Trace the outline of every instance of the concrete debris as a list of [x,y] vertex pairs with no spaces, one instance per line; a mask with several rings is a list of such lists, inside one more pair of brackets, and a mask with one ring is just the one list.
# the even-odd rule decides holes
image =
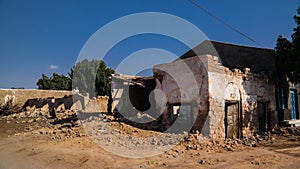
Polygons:
[[79,121],[75,112],[70,110],[66,110],[62,112],[57,112],[57,119],[50,119],[49,113],[39,110],[32,111],[26,111],[1,117],[1,121],[8,123],[12,123],[13,119],[16,124],[21,124],[25,125],[22,133],[17,133],[14,135],[21,135],[29,132],[32,134],[37,134],[44,135],[54,140],[57,139],[63,139],[75,137],[80,137],[85,136],[85,132],[83,130],[80,126],[80,121]]
[[[139,149],[157,149],[161,146],[176,146],[165,153],[168,158],[180,158],[181,154],[188,152],[201,152],[213,153],[218,152],[225,152],[238,151],[247,147],[256,147],[262,144],[267,145],[272,145],[281,136],[300,135],[300,128],[284,127],[286,128],[274,128],[272,131],[263,133],[257,133],[249,137],[240,139],[229,139],[229,138],[218,140],[210,138],[211,139],[203,139],[200,132],[196,131],[192,133],[174,134],[176,133],[164,133],[136,128],[128,124],[122,122],[110,115],[98,113],[77,113],[71,110],[62,111],[57,113],[57,119],[51,119],[48,113],[39,110],[35,110],[31,112],[26,111],[1,117],[0,122],[13,123],[24,126],[20,132],[14,133],[15,136],[21,136],[27,134],[42,135],[54,140],[58,140],[79,137],[88,136],[97,141],[97,143],[108,146],[120,146],[130,150]],[[216,163],[213,161],[209,161],[205,159],[201,159],[199,162],[200,165],[204,164],[208,165]],[[295,136],[294,141],[300,141]],[[82,129],[85,128],[86,132]]]

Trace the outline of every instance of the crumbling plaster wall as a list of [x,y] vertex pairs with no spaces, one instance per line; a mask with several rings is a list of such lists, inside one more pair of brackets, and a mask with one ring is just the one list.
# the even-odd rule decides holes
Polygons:
[[[224,119],[225,113],[225,101],[237,101],[241,103],[242,113],[242,132],[243,136],[250,135],[258,129],[257,101],[268,103],[268,110],[270,113],[271,122],[270,127],[274,127],[277,122],[275,94],[275,87],[268,75],[250,73],[249,69],[245,68],[243,73],[241,70],[236,69],[232,71],[222,65],[218,57],[207,55],[202,56],[189,58],[171,63],[163,64],[154,66],[154,76],[161,81],[161,89],[164,93],[167,99],[167,104],[183,104],[196,102],[197,106],[193,110],[195,121],[193,129],[201,131],[202,136],[207,137],[211,137],[216,139],[225,137]],[[164,119],[170,119],[168,110],[164,110]],[[184,68],[183,63],[187,65],[189,69]],[[191,78],[190,73],[192,72],[193,78]],[[158,102],[162,102],[164,100],[158,100]]]
[[238,101],[241,103],[242,123],[242,132],[243,136],[247,136],[258,130],[258,125],[257,102],[263,102],[268,104],[268,109],[270,116],[270,128],[274,127],[278,122],[276,112],[275,87],[271,80],[271,78],[269,75],[257,74],[250,73],[250,69],[246,68],[242,71],[238,69],[235,69],[232,71],[225,67],[221,65],[221,64],[217,57],[207,55],[208,61],[209,106],[209,116],[208,114],[209,122],[208,128],[211,137],[216,138],[220,137],[224,138],[225,136],[224,120],[225,112],[225,101]]
[[192,58],[188,58],[183,60],[179,60],[171,63],[156,65],[154,65],[153,69],[154,77],[158,78],[161,82],[161,86],[160,90],[165,94],[165,102],[161,96],[161,100],[156,101],[160,103],[164,102],[165,104],[165,108],[163,112],[165,123],[164,125],[170,125],[170,120],[168,109],[168,105],[177,104],[188,104],[192,106],[193,121],[195,120],[193,128],[198,130],[202,129],[206,119],[208,110],[208,87],[207,66],[207,62],[206,58],[194,57]]
[[[267,103],[271,121],[270,128],[274,127],[278,122],[276,112],[275,87],[269,75],[265,74],[252,74],[246,67],[243,71],[236,69],[232,71],[222,65],[218,57],[207,55],[197,57],[192,57],[182,60],[178,60],[174,62],[163,64],[153,66],[153,73],[157,84],[154,90],[155,98],[157,106],[163,107],[162,115],[163,119],[163,127],[171,126],[170,113],[167,108],[171,105],[183,105],[187,104],[192,106],[191,112],[194,120],[193,127],[194,130],[199,130],[204,137],[211,137],[216,139],[225,137],[224,119],[225,113],[225,101],[237,101],[241,103],[242,117],[242,135],[247,136],[258,130],[257,102],[262,102]],[[123,86],[129,84],[122,84],[128,82],[117,83],[112,85],[114,102],[123,106],[129,104],[128,91],[123,89],[119,85]]]

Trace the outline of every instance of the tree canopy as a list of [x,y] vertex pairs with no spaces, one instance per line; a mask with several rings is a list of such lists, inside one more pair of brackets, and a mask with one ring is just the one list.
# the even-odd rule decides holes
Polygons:
[[79,62],[71,69],[69,73],[68,72],[69,77],[62,74],[62,75],[55,73],[50,77],[49,77],[44,74],[42,76],[37,82],[38,88],[48,90],[71,90],[72,87],[78,89],[80,93],[89,93],[90,97],[98,95],[110,95],[110,82],[109,77],[115,72],[112,68],[108,68],[103,60],[89,60],[85,59],[85,60]]
[[76,64],[71,70],[69,74],[72,79],[73,87],[73,88],[77,88],[82,93],[89,93],[91,97],[95,96],[96,95],[110,95],[110,82],[109,77],[115,72],[112,68],[108,68],[104,61],[102,60],[94,60],[96,59],[90,60],[84,59]]
[[300,83],[300,15],[300,7],[298,7],[297,13],[298,14],[294,16],[294,19],[297,25],[293,30],[294,32],[291,36],[291,41],[284,37],[280,35],[277,40],[277,43],[275,49],[275,54],[277,61],[277,68],[282,74],[287,76],[290,82],[295,83]]
[[68,77],[62,74],[60,75],[56,73],[52,73],[54,74],[50,77],[49,77],[44,74],[42,74],[42,77],[37,81],[38,89],[53,90],[71,90],[72,86],[71,85],[71,78]]

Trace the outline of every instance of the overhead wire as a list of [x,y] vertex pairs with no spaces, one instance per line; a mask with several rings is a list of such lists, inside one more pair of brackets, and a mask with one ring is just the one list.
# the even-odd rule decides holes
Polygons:
[[226,22],[212,13],[212,12],[209,11],[199,4],[200,3],[194,0],[186,0],[188,1],[210,16],[227,27],[237,33],[254,43],[259,46],[264,47],[264,45],[263,45],[254,39],[252,38],[248,35],[239,30]]

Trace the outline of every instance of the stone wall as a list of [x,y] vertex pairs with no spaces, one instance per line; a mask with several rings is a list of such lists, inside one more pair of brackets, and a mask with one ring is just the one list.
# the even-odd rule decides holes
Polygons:
[[225,102],[236,102],[240,104],[241,110],[242,136],[248,136],[255,132],[259,130],[259,123],[258,112],[257,107],[258,103],[263,103],[267,105],[268,120],[269,120],[267,128],[269,129],[273,128],[278,122],[277,118],[276,109],[275,86],[270,75],[266,74],[252,74],[250,69],[246,68],[242,71],[238,69],[231,70],[221,65],[215,60],[213,56],[208,56],[208,68],[209,90],[209,109],[210,127],[211,137],[217,138],[218,137],[225,137],[225,127],[224,121],[225,115]]
[[53,98],[51,97],[57,98],[61,98],[69,96],[72,94],[72,91],[53,90],[43,90],[25,89],[1,89],[0,92],[0,103],[3,104],[10,99],[13,99],[13,103],[15,104],[19,104],[20,106],[24,106],[24,105],[27,101],[31,99],[48,98]]
[[[258,104],[263,105],[267,122],[265,124],[266,130],[272,128],[278,123],[276,111],[275,86],[270,75],[265,73],[257,74],[251,73],[250,69],[246,68],[242,71],[238,69],[230,70],[221,64],[218,57],[207,55],[203,55],[198,57],[192,57],[170,63],[162,64],[153,66],[153,72],[156,85],[153,91],[155,99],[156,110],[163,110],[160,112],[162,119],[162,126],[170,132],[175,132],[190,131],[191,128],[200,131],[203,137],[211,137],[215,139],[223,138],[227,136],[228,124],[226,128],[225,120],[226,116],[225,107],[232,103],[237,104],[236,108],[239,117],[238,128],[240,129],[235,137],[249,136],[260,129],[261,120],[258,114]],[[118,83],[113,83],[112,94],[114,101],[119,105],[118,109],[130,104],[129,91],[123,89],[125,85],[136,85],[126,81],[122,81]]]
[[[193,57],[171,63],[156,65],[153,67],[154,73],[154,77],[158,78],[161,82],[161,86],[160,90],[165,94],[166,101],[158,100],[159,103],[164,103],[165,109],[163,113],[166,124],[163,125],[171,126],[173,121],[179,121],[173,124],[179,124],[181,118],[183,118],[188,122],[183,124],[179,130],[179,131],[190,130],[189,126],[201,131],[204,125],[207,118],[208,112],[208,92],[207,61],[205,57]],[[172,114],[170,112],[173,106],[180,106],[180,113],[178,117],[172,117]],[[190,109],[190,112],[181,112],[186,108]],[[174,130],[180,126],[174,125]],[[192,117],[192,121],[188,119]],[[184,116],[188,116],[185,119]],[[204,135],[207,133],[201,133]]]
[[[192,105],[192,113],[194,120],[193,129],[200,131],[203,137],[211,137],[216,139],[225,138],[225,126],[224,122],[225,116],[225,103],[230,102],[236,102],[240,106],[239,111],[240,111],[241,127],[240,136],[246,136],[250,135],[259,130],[259,123],[257,107],[258,103],[264,103],[267,107],[268,120],[267,125],[268,130],[272,128],[278,123],[276,111],[275,88],[274,84],[268,74],[254,74],[250,72],[251,70],[246,68],[242,71],[237,69],[231,70],[221,65],[217,57],[209,55],[204,55],[197,57],[193,57],[171,63],[163,64],[154,66],[154,76],[161,81],[161,89],[165,95],[167,101],[157,99],[157,102],[166,104],[166,108],[164,112],[164,119],[168,122],[174,120],[170,116],[170,106],[182,106],[187,104]],[[166,125],[172,125],[170,123]]]
[[[25,110],[37,109],[41,109],[42,111],[49,112],[49,105],[53,105],[57,111],[62,111],[68,109],[78,111],[83,110],[91,112],[108,112],[108,96],[99,96],[94,99],[89,99],[89,95],[85,96],[78,93],[72,94],[72,91],[52,90],[37,90],[15,89],[0,89],[0,102],[2,105],[11,99],[13,102],[13,104],[17,104]],[[54,101],[54,103],[51,102]]]

